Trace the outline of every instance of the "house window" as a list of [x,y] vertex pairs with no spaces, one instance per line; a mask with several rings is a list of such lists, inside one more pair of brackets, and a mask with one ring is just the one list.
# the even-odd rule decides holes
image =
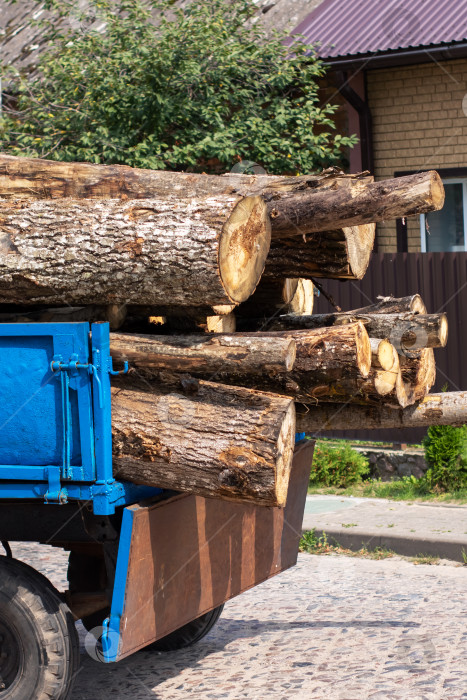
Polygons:
[[421,252],[454,252],[467,250],[467,179],[443,179],[446,196],[443,210],[420,215],[421,239]]

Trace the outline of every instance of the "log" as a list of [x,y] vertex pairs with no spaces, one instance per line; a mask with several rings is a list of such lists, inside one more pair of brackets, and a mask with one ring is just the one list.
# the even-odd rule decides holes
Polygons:
[[394,367],[395,362],[394,351],[394,347],[386,339],[370,338],[370,342],[372,357],[371,363],[373,368],[385,371],[391,371]]
[[131,366],[140,369],[150,369],[163,370],[180,373],[195,373],[200,372],[205,376],[213,375],[219,372],[234,379],[240,375],[267,372],[289,372],[294,366],[296,355],[296,343],[292,338],[255,335],[216,335],[160,336],[111,333],[110,340],[110,351],[113,358],[118,361],[128,360]]
[[269,202],[269,211],[272,221],[273,239],[307,234],[358,225],[374,223],[439,210],[444,206],[444,189],[441,179],[436,171],[429,171],[373,183],[367,183],[356,192],[345,188],[339,188],[333,191],[327,190],[319,190],[300,192],[292,192],[281,195],[277,203]]
[[[216,371],[216,380],[229,384],[241,385],[257,390],[292,397],[305,403],[313,402],[322,397],[326,400],[349,400],[349,394],[355,393],[354,380],[363,382],[370,372],[371,360],[371,350],[368,336],[362,323],[357,323],[344,326],[306,331],[291,331],[280,333],[255,333],[253,338],[286,338],[296,342],[296,359],[292,370],[287,372],[269,368],[265,362],[256,372],[232,370],[227,364]],[[143,360],[137,368],[139,375],[169,387],[177,385],[180,380],[180,368],[176,362],[170,371],[160,371],[147,367]],[[198,368],[190,371],[192,376],[213,380],[213,375],[201,363]],[[239,339],[253,337],[248,333],[237,333],[232,337]],[[126,386],[127,378],[123,377],[119,379],[121,386]]]
[[117,478],[135,483],[193,493],[208,497],[247,502],[268,506],[285,506],[295,438],[295,408],[291,400],[262,392],[192,380],[190,396],[176,391],[165,392],[155,386],[148,391],[112,388],[112,422],[114,474]]
[[206,319],[206,332],[211,333],[234,333],[236,329],[236,319],[235,314],[231,313],[226,315],[222,315],[208,316]]
[[429,314],[399,313],[385,314],[359,313],[352,311],[327,314],[316,314],[307,316],[283,315],[273,320],[274,328],[314,328],[327,327],[362,321],[371,337],[387,339],[400,351],[416,351],[428,347],[446,347],[448,332],[448,326],[446,314]]
[[253,292],[261,276],[269,247],[270,233],[265,204],[261,198],[226,195],[196,200],[173,195],[165,198],[133,201],[105,200],[27,200],[20,203],[0,199],[0,302],[66,304],[74,305],[95,303],[165,305],[168,299],[173,306],[208,306],[237,304],[247,299]]
[[353,313],[362,314],[381,314],[379,313],[389,314],[409,312],[424,314],[428,313],[426,307],[419,294],[415,294],[400,298],[396,298],[391,296],[383,297],[379,297],[377,302],[373,304],[353,310]]
[[411,404],[422,399],[427,395],[434,384],[436,379],[436,368],[433,349],[427,348],[421,351],[413,357],[405,355],[399,355],[400,364],[402,377],[405,384],[409,387],[409,402]]
[[111,198],[144,199],[176,195],[185,198],[235,194],[244,196],[253,194],[276,197],[283,192],[301,191],[309,189],[335,189],[339,187],[358,188],[363,184],[374,181],[367,173],[348,175],[332,167],[322,173],[293,177],[262,175],[248,175],[230,172],[224,176],[138,169],[120,165],[99,165],[87,163],[68,163],[38,159],[14,157],[2,154],[0,158],[0,197],[6,199],[94,198],[101,199]]
[[367,269],[374,244],[376,224],[372,223],[364,225],[347,227],[307,235],[303,241],[303,236],[277,240],[273,238],[263,277],[272,280],[284,277],[312,277],[342,279],[362,279]]
[[446,425],[461,426],[467,423],[467,392],[458,391],[429,394],[417,404],[404,409],[392,409],[382,405],[374,407],[324,403],[314,406],[310,406],[306,412],[297,413],[297,430],[312,433],[334,430],[370,430],[426,427],[432,425]]

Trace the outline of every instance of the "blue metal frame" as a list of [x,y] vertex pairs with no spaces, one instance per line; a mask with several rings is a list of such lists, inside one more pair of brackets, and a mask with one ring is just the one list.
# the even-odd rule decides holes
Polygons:
[[[47,503],[65,503],[70,499],[92,501],[95,515],[109,515],[114,513],[116,507],[136,502],[160,493],[161,489],[137,486],[114,480],[112,466],[111,401],[110,376],[128,371],[128,362],[121,371],[114,371],[110,354],[109,323],[94,323],[91,328],[91,346],[89,347],[89,323],[33,323],[29,324],[0,324],[0,341],[6,342],[6,350],[14,354],[16,342],[20,348],[22,338],[49,338],[53,352],[49,367],[43,367],[45,378],[41,387],[56,381],[60,382],[61,411],[56,406],[56,416],[34,416],[27,428],[31,435],[40,428],[43,434],[47,428],[60,431],[62,438],[61,461],[57,459],[56,463],[39,465],[18,463],[17,452],[13,454],[11,464],[0,464],[0,498],[41,498]],[[23,363],[24,378],[15,376],[22,389],[27,393],[28,367]],[[72,457],[72,450],[79,454],[79,465]],[[31,401],[27,396],[21,409]],[[3,380],[8,390],[8,376]],[[72,396],[75,416],[73,421]]]

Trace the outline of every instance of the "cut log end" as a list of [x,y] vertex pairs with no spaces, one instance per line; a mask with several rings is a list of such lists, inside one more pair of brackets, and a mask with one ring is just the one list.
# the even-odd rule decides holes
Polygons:
[[351,273],[351,277],[359,280],[363,278],[367,270],[374,244],[376,228],[376,223],[370,223],[364,225],[348,227],[343,229],[346,240],[349,266]]
[[390,342],[386,339],[370,338],[371,349],[372,353],[372,365],[377,369],[385,371],[389,371],[393,369],[394,361],[394,348]]
[[363,377],[367,377],[370,371],[372,355],[370,339],[363,323],[359,322],[355,324],[355,325],[357,360],[357,365]]
[[441,210],[443,208],[445,200],[445,191],[443,183],[439,174],[435,171],[429,171],[430,182],[431,186],[431,198],[432,210],[435,211]]
[[277,443],[276,482],[276,497],[278,506],[285,506],[287,495],[294,448],[295,438],[296,423],[295,404],[291,402],[286,412],[278,438]]
[[219,268],[223,285],[231,300],[237,303],[241,303],[250,297],[257,285],[263,271],[270,244],[271,234],[270,224],[265,203],[261,196],[251,196],[244,198],[236,205],[223,229],[219,250]]

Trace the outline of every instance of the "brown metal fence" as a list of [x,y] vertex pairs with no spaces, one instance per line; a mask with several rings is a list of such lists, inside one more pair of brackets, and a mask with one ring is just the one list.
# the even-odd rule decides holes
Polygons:
[[[379,295],[392,295],[400,297],[419,292],[429,313],[446,312],[449,324],[449,340],[446,348],[435,350],[437,369],[437,381],[432,391],[440,391],[446,384],[450,390],[467,390],[467,253],[374,253],[364,280],[342,282],[331,280],[323,280],[323,286],[344,310],[351,310],[373,303]],[[326,433],[337,437],[402,442],[418,442],[426,431],[415,429],[409,430],[353,431]],[[322,295],[315,302],[314,313],[324,313],[334,310]]]

